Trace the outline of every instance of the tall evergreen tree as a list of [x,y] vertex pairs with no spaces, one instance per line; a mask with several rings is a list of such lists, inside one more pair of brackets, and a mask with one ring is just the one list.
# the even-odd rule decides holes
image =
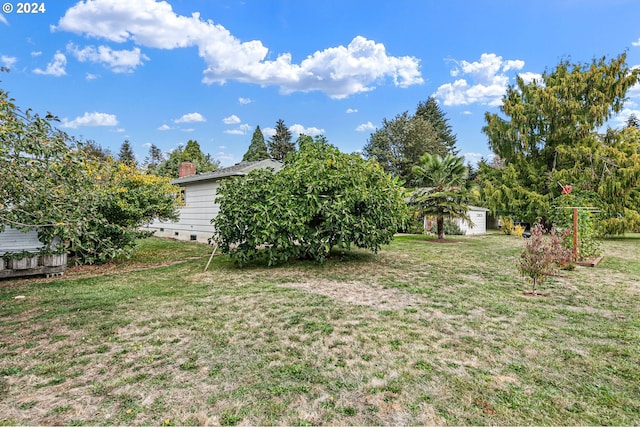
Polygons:
[[292,140],[292,134],[282,119],[279,119],[276,124],[275,130],[275,134],[269,138],[269,154],[272,159],[281,161],[285,159],[289,153],[295,151],[295,144]]
[[[595,202],[587,206],[598,206],[603,223],[619,218],[640,218],[636,197],[631,193],[639,186],[640,168],[631,162],[636,138],[635,129],[629,128],[602,139],[597,132],[615,113],[622,111],[627,92],[640,79],[640,70],[628,68],[625,53],[608,61],[604,58],[583,64],[573,64],[563,60],[553,70],[547,71],[539,79],[529,83],[518,77],[515,85],[507,90],[500,110],[502,114],[485,113],[486,126],[482,129],[489,139],[489,146],[501,160],[499,168],[493,168],[486,164],[480,163],[480,175],[485,206],[502,215],[509,215],[533,222],[538,216],[547,217],[562,194],[564,184],[572,184],[574,194],[591,193]],[[618,205],[622,199],[626,205]]]
[[252,137],[251,143],[247,151],[244,155],[242,161],[257,161],[267,159],[269,158],[269,155],[266,143],[262,132],[259,126],[257,125]]
[[457,137],[449,124],[445,114],[440,107],[435,98],[429,97],[426,102],[420,102],[417,107],[416,116],[421,117],[426,121],[432,125],[436,133],[439,142],[445,146],[447,153],[457,155],[459,151],[456,149]]
[[133,150],[129,141],[125,140],[122,144],[119,151],[118,158],[119,161],[133,166],[137,166],[137,164]]

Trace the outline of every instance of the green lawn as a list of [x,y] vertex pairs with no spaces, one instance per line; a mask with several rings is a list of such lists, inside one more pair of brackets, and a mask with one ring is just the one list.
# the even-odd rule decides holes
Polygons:
[[156,239],[145,240],[135,258],[109,267],[106,275],[67,277],[57,280],[0,281],[0,424],[32,424],[267,425],[495,424],[504,425],[639,425],[640,417],[640,235],[604,241],[605,259],[595,268],[580,267],[571,272],[563,272],[541,288],[546,296],[531,297],[523,294],[530,286],[519,276],[515,267],[522,241],[514,237],[496,234],[471,238],[449,237],[454,243],[439,244],[420,236],[402,236],[375,256],[360,251],[336,255],[323,266],[301,261],[273,269],[255,265],[240,271],[224,256],[216,256],[208,272],[203,272],[209,250],[207,246]]

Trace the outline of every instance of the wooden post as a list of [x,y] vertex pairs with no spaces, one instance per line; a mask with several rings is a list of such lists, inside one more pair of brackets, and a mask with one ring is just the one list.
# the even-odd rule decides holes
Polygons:
[[574,208],[573,211],[573,253],[574,261],[578,261],[578,208]]

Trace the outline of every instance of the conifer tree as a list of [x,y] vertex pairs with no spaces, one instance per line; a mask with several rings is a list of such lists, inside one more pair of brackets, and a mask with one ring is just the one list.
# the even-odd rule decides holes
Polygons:
[[282,119],[279,119],[276,124],[275,131],[276,131],[274,135],[269,138],[269,154],[272,159],[282,161],[286,158],[289,153],[295,151],[295,144],[292,140],[292,134]]
[[257,125],[252,137],[251,143],[247,151],[244,155],[242,161],[257,161],[267,159],[269,158],[269,155],[266,143],[265,142],[264,136],[259,126]]
[[125,140],[122,144],[119,151],[118,158],[119,161],[135,167],[137,164],[133,150],[129,140]]
[[456,149],[457,137],[449,124],[445,114],[440,107],[434,97],[429,97],[426,102],[419,102],[416,112],[416,116],[421,117],[432,126],[436,133],[438,141],[445,146],[447,153],[457,155],[459,150]]

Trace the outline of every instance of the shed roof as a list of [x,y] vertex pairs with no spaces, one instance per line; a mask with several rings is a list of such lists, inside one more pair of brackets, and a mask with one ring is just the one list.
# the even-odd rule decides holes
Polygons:
[[171,183],[179,185],[194,182],[198,182],[212,180],[217,180],[223,178],[234,176],[240,176],[245,175],[255,169],[261,169],[272,168],[277,171],[283,166],[282,162],[269,159],[250,162],[241,162],[228,167],[217,169],[213,171],[184,177],[173,180]]

